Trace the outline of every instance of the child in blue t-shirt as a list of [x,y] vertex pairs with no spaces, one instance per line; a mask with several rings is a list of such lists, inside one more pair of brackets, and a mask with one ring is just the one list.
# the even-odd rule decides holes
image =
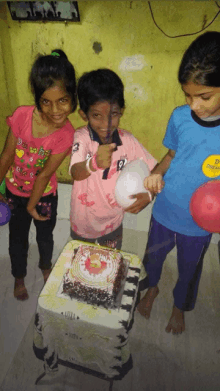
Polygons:
[[204,256],[211,240],[211,234],[198,226],[194,221],[190,213],[189,206],[192,195],[200,185],[213,179],[220,179],[219,170],[216,169],[220,158],[220,32],[207,32],[193,41],[183,56],[179,71],[178,78],[186,98],[187,105],[176,108],[170,118],[163,143],[168,148],[168,152],[149,177],[145,179],[145,187],[155,193],[159,193],[154,205],[145,256],[143,261],[149,277],[149,289],[138,305],[138,310],[144,317],[149,318],[154,300],[159,292],[158,284],[161,275],[163,264],[168,253],[177,245],[178,280],[173,291],[174,301],[173,311],[165,331],[179,334],[185,330],[184,312],[192,310],[195,305],[202,268]]

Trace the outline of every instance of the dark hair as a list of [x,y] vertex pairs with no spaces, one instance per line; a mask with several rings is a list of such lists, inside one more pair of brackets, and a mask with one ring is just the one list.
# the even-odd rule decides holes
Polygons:
[[184,54],[181,62],[179,70],[178,77],[179,82],[183,85],[190,81],[194,82],[196,84],[200,84],[205,86],[216,87],[220,87],[220,32],[207,32],[203,34],[194,40]]
[[56,49],[51,52],[51,55],[40,55],[33,65],[31,71],[29,80],[30,80],[31,87],[33,94],[35,98],[35,102],[38,109],[41,110],[40,105],[40,99],[42,95],[46,90],[54,85],[58,81],[62,81],[66,89],[67,93],[71,96],[73,109],[71,110],[74,112],[77,106],[76,88],[76,84],[75,71],[73,66],[68,60],[67,56],[61,49]]
[[79,80],[77,89],[80,108],[86,115],[90,107],[90,106],[100,101],[107,101],[110,103],[117,103],[120,108],[124,108],[125,104],[124,99],[124,87],[122,82],[118,75],[110,69],[104,68],[85,73],[81,76]]

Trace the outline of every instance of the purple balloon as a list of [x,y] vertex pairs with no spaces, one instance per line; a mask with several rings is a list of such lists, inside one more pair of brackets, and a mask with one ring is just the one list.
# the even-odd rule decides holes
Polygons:
[[6,203],[2,202],[0,202],[0,226],[4,225],[8,223],[11,217],[11,212],[10,208]]

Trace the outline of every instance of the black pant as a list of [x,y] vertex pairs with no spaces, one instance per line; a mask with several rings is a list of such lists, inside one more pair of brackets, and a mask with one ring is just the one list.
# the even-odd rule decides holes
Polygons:
[[112,248],[114,248],[121,251],[122,243],[123,228],[122,223],[117,229],[110,233],[95,239],[90,239],[82,237],[78,235],[71,229],[71,231],[70,233],[73,240],[79,240],[84,241],[90,243],[96,243],[102,246],[106,246]]
[[[32,217],[26,210],[29,198],[17,196],[13,194],[6,188],[6,195],[11,211],[11,218],[9,222],[9,252],[11,260],[11,267],[12,275],[16,278],[24,278],[26,275],[28,250],[29,246],[28,238]],[[40,269],[45,270],[50,269],[52,265],[51,262],[54,242],[53,239],[53,232],[56,222],[58,198],[57,193],[56,195],[50,194],[50,195],[42,197],[36,207],[39,214],[50,216],[50,219],[45,221],[33,220],[36,228],[36,238],[40,255],[39,266]]]

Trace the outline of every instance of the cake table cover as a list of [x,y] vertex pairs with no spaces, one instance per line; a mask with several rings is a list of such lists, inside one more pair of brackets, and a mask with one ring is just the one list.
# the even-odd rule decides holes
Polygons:
[[110,378],[121,378],[131,367],[132,361],[129,346],[129,331],[132,326],[135,306],[137,295],[139,277],[141,265],[141,261],[138,256],[121,251],[120,252],[125,260],[129,263],[124,289],[119,308],[111,309],[106,309],[102,307],[98,307],[66,297],[61,297],[58,294],[63,277],[69,266],[75,249],[81,245],[88,245],[103,248],[94,244],[78,241],[71,241],[66,244],[55,265],[38,299],[38,303],[35,316],[34,337],[34,350],[35,354],[39,359],[44,360],[44,368],[46,373],[58,371],[59,359],[64,363],[70,363],[81,366],[105,375]]

